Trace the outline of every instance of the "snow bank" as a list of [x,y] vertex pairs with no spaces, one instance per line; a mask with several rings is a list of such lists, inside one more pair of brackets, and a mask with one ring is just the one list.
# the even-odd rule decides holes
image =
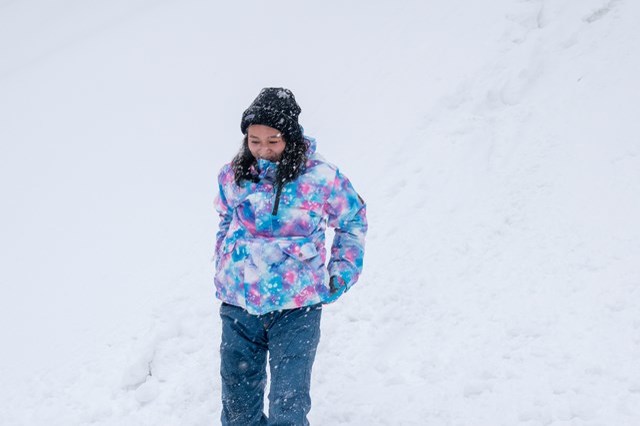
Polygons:
[[217,170],[239,146],[239,115],[262,86],[290,86],[303,108],[301,120],[309,134],[318,137],[320,151],[350,177],[368,203],[371,224],[363,280],[337,304],[325,307],[322,339],[314,371],[312,423],[323,425],[636,425],[640,420],[640,290],[640,201],[639,123],[633,114],[638,97],[637,4],[627,1],[493,1],[490,5],[458,0],[444,3],[402,2],[300,4],[292,1],[251,2],[234,5],[137,0],[133,2],[4,2],[0,7],[0,188],[5,203],[0,218],[1,335],[3,350],[0,425],[215,425],[220,413],[217,303],[213,297],[210,258],[217,221],[212,208]]

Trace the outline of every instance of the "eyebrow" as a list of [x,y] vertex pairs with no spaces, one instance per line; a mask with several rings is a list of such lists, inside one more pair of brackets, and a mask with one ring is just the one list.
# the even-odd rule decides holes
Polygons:
[[[280,138],[282,136],[280,132],[274,135],[268,136],[267,139],[278,138]],[[261,139],[258,136],[254,135],[249,135],[249,138],[256,139]]]

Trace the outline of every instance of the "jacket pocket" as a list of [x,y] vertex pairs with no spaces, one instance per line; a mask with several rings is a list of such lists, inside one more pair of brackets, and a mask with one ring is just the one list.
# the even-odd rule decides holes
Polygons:
[[221,281],[225,281],[225,274],[229,274],[229,268],[231,267],[233,258],[235,254],[234,251],[237,241],[233,238],[231,239],[225,239],[216,258],[216,278]]
[[282,251],[284,254],[284,261],[278,265],[278,270],[275,272],[291,285],[291,297],[304,293],[310,292],[315,294],[318,290],[317,286],[322,286],[324,282],[326,268],[318,249],[313,241],[305,239],[286,243],[280,242]]
[[281,250],[286,254],[292,258],[297,259],[301,261],[305,261],[314,257],[319,254],[317,249],[314,243],[310,241],[302,243],[292,242],[280,243]]

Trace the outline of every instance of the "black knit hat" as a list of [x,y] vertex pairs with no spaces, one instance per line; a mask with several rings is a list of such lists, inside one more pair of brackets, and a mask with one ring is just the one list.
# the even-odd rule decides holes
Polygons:
[[241,130],[243,134],[247,134],[247,128],[253,124],[259,124],[268,126],[279,130],[283,135],[286,141],[301,140],[302,136],[302,130],[298,123],[298,119],[301,109],[297,103],[293,94],[289,89],[281,88],[264,88],[250,106],[242,115]]

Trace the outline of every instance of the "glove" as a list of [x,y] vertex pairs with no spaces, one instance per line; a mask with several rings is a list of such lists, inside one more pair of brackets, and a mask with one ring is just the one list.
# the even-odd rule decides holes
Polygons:
[[330,279],[329,285],[330,289],[330,293],[329,297],[325,301],[325,303],[332,303],[336,301],[346,290],[346,285],[340,283],[342,280],[337,277],[333,276]]

